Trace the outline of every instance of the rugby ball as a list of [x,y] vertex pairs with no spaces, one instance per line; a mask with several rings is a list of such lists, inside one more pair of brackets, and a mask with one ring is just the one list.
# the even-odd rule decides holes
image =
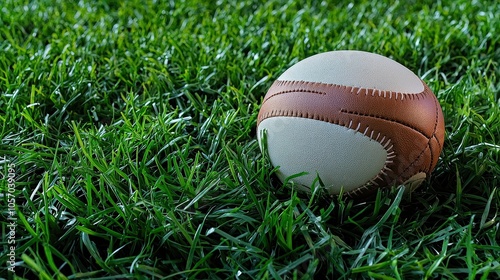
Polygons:
[[281,181],[290,181],[304,189],[310,189],[314,183],[325,187],[330,194],[343,193],[350,196],[355,196],[381,188],[405,183],[413,189],[428,177],[437,164],[444,142],[444,119],[438,100],[425,82],[400,63],[380,55],[362,51],[333,51],[315,55],[300,61],[288,69],[272,84],[264,98],[258,115],[257,126],[257,135],[260,147],[266,151],[273,166],[277,167],[277,174]]

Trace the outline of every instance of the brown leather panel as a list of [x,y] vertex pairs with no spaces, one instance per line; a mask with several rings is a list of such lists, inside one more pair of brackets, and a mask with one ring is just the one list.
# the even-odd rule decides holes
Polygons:
[[384,186],[396,184],[400,184],[418,172],[430,173],[437,163],[444,139],[444,121],[440,106],[435,96],[423,81],[424,91],[417,94],[410,94],[319,83],[299,81],[275,81],[264,98],[262,106],[258,116],[258,123],[267,118],[279,116],[290,116],[317,119],[351,128],[381,143],[391,156],[386,163],[386,168],[369,183],[375,186]]

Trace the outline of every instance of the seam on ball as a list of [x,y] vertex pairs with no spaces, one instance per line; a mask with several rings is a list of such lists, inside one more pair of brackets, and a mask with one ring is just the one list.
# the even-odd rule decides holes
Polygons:
[[[361,133],[365,136],[379,143],[387,153],[384,165],[377,175],[369,180],[363,185],[357,188],[346,193],[348,195],[355,195],[359,193],[379,186],[379,181],[384,179],[383,176],[388,177],[388,172],[394,172],[389,166],[395,161],[393,159],[397,156],[394,150],[394,146],[391,139],[379,132],[376,132],[376,136],[374,136],[376,131],[367,126],[362,133],[360,130],[361,122],[358,122],[357,128],[352,128],[353,120],[350,118],[348,126],[344,125],[344,126],[354,130],[358,133]],[[380,139],[381,135],[383,137]]]
[[[281,80],[274,82],[274,85],[279,87],[282,86],[320,86],[330,87],[343,88],[347,89],[349,93],[357,95],[363,94],[366,96],[377,97],[381,97],[385,99],[391,99],[398,100],[402,101],[406,99],[413,100],[415,99],[420,100],[420,96],[424,96],[428,94],[425,90],[425,85],[423,91],[417,93],[401,92],[388,90],[384,90],[372,88],[359,87],[317,82],[298,81]],[[304,89],[291,89],[284,91],[280,91],[271,95],[264,99],[263,103],[264,102],[275,96],[282,94],[296,92],[307,92],[320,94],[324,95],[329,93],[327,92]],[[425,84],[422,80],[422,84]]]
[[[392,142],[390,138],[377,131],[376,132],[368,126],[361,132],[361,122],[357,122],[357,126],[352,119],[345,123],[340,123],[340,120],[336,119],[331,119],[324,117],[315,114],[311,116],[307,113],[310,119],[318,120],[323,121],[337,125],[345,127],[363,135],[371,140],[378,142],[383,148],[387,154],[383,167],[375,177],[370,179],[366,184],[369,185],[379,186],[378,180],[383,179],[381,175],[387,176],[387,172],[392,172],[394,171],[388,166],[393,163],[393,160],[396,156]],[[285,117],[302,117],[305,113],[293,110],[287,111],[283,113],[285,114],[280,114],[280,116]],[[276,111],[272,110],[264,118],[272,117]],[[357,190],[358,189],[352,190],[350,192]]]
[[327,93],[325,92],[313,90],[303,89],[295,89],[291,90],[286,90],[277,92],[272,94],[263,100],[263,104],[264,103],[268,100],[279,95],[290,93],[298,92],[313,93],[313,94],[326,95]]
[[[433,131],[432,135],[429,139],[428,144],[430,152],[431,159],[429,169],[430,170],[434,161],[434,154],[431,146],[430,145],[431,141],[433,137],[437,139],[437,137],[435,137],[436,132],[438,123],[439,121],[439,105],[437,101],[437,98],[434,99],[435,109],[435,122]],[[438,144],[440,144],[438,140]]]
[[[436,139],[437,144],[441,149],[443,143],[439,140],[436,134],[436,130],[439,123],[439,110],[436,99],[434,97],[435,111],[435,119],[434,128],[431,135],[428,135],[418,128],[401,121],[376,115],[341,109],[340,113],[347,114],[339,120],[338,117],[316,114],[308,110],[266,110],[259,119],[258,122],[271,117],[303,117],[323,121],[342,126],[354,130],[371,139],[380,143],[387,153],[387,156],[383,167],[378,174],[361,186],[355,189],[345,192],[346,195],[353,196],[372,190],[390,181],[393,184],[406,177],[406,173],[419,162],[423,163],[422,166],[418,166],[419,172],[429,173],[436,156],[433,152],[431,145],[432,138]],[[270,99],[274,97],[289,93],[309,93],[323,95],[348,94],[387,99],[397,101],[420,100],[425,100],[430,95],[434,96],[422,80],[425,89],[418,93],[409,93],[367,88],[346,86],[316,82],[296,81],[285,81],[277,81],[271,87],[270,92],[276,91],[263,100],[263,104]],[[428,140],[427,144],[423,149],[407,167],[401,172],[396,173],[390,167],[395,168],[393,165],[398,162],[391,139],[367,126],[358,121],[355,116],[359,116],[378,119],[402,125],[416,131]],[[428,159],[426,153],[428,147],[430,151],[430,164],[426,167],[422,158],[425,155],[424,159]],[[398,168],[405,166],[402,164],[398,164]],[[349,114],[353,115],[354,120],[349,117]]]
[[433,133],[430,137],[426,138],[428,139],[427,145],[425,147],[410,165],[401,172],[401,175],[405,174],[411,167],[415,165],[416,162],[420,159],[427,149],[429,149],[430,155],[430,160],[429,165],[423,172],[427,173],[431,171],[430,170],[434,161],[434,157],[431,146],[430,145],[432,138],[436,136],[435,135],[439,118],[439,111],[437,105],[437,99],[434,100],[436,110],[435,111],[435,122],[434,126]]
[[436,134],[437,125],[439,121],[439,110],[438,105],[436,97],[434,100],[435,108],[435,121],[432,135],[429,137],[427,137],[428,142],[421,152],[418,155],[413,162],[412,162],[401,172],[399,177],[400,179],[404,179],[403,181],[407,180],[410,177],[404,175],[410,168],[414,166],[417,162],[424,154],[427,149],[429,149],[430,157],[429,166],[427,166],[424,170],[420,169],[419,170],[418,172],[422,172],[429,173],[433,164],[435,155],[434,154],[431,146],[430,144],[433,137],[437,140],[439,146],[441,147],[441,144],[440,144],[438,139],[435,134]]
[[421,134],[427,138],[430,138],[421,130],[420,130],[417,128],[406,123],[393,119],[375,115],[371,114],[368,114],[355,111],[352,111],[344,109],[340,109],[341,114],[342,113],[360,116],[374,118],[383,120],[399,124],[407,127]]
[[436,135],[435,132],[432,137],[433,138],[435,139],[440,149],[441,151],[443,147],[440,141]]

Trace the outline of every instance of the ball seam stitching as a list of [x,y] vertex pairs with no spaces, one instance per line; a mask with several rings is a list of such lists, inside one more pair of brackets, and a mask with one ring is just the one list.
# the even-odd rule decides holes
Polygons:
[[[336,119],[322,118],[318,115],[314,115],[313,118],[307,117],[310,115],[304,116],[304,112],[300,112],[295,110],[287,110],[284,115],[280,109],[280,117],[296,117],[312,119],[326,122],[345,127],[363,135],[371,140],[378,142],[383,148],[387,154],[384,165],[377,175],[367,181],[364,185],[345,193],[348,195],[354,194],[354,195],[358,192],[369,189],[370,186],[375,187],[380,185],[377,181],[383,179],[381,175],[388,176],[387,172],[394,172],[390,167],[389,169],[389,164],[393,163],[392,159],[397,156],[393,148],[392,139],[381,133],[370,128],[368,125],[363,132],[360,130],[361,126],[361,122],[358,121],[356,125],[351,118],[348,123],[342,123]],[[276,110],[271,110],[269,115],[273,116]],[[376,137],[374,137],[374,133],[378,133]]]
[[[388,176],[385,171],[392,171],[387,165],[393,162],[388,160],[395,157],[395,153],[392,149],[392,145],[388,148],[381,143],[378,139],[380,132],[377,135],[377,139],[373,138],[374,131],[367,126],[364,132],[360,131],[361,122],[355,128],[351,127],[354,120],[350,119],[349,124],[342,124],[337,120],[307,112],[288,110],[284,111],[270,110],[258,121],[260,122],[269,117],[278,116],[304,117],[317,120],[324,121],[349,128],[368,137],[373,140],[379,142],[386,149],[387,157],[384,166],[378,174],[364,185],[346,193],[348,195],[354,195],[370,188],[376,187],[379,185],[376,181],[382,179],[381,174]],[[358,95],[363,94],[369,97],[380,97],[392,99],[399,101],[425,98],[428,94],[424,82],[424,90],[418,93],[409,93],[359,87],[345,86],[343,85],[301,81],[291,81],[284,80],[275,82],[276,87],[293,85],[300,86],[323,86],[347,89],[349,93]],[[441,143],[436,136],[436,132],[439,116],[436,99],[434,101],[436,110],[434,128],[431,136],[427,136],[424,132],[412,126],[394,119],[352,111],[341,109],[342,113],[350,114],[381,119],[387,121],[397,123],[416,131],[424,136],[428,139],[427,145],[410,165],[406,167],[402,173],[393,180],[401,179],[403,174],[407,172],[422,156],[429,147],[430,151],[430,164],[426,171],[428,173],[434,159],[434,155],[430,146],[431,138],[435,138],[441,148]],[[276,96],[287,93],[300,92],[326,95],[329,93],[324,91],[299,88],[279,91],[272,94],[263,100],[263,104],[270,99]]]
[[373,114],[369,114],[363,113],[356,111],[352,111],[344,109],[341,109],[340,112],[347,114],[355,115],[365,117],[373,118],[382,120],[399,124],[409,128],[421,134],[426,138],[430,138],[423,131],[409,124],[400,121],[395,119],[383,117],[384,116],[378,116]]
[[431,167],[434,160],[434,156],[432,150],[430,146],[431,139],[435,136],[436,131],[439,118],[439,113],[437,103],[437,99],[434,100],[435,108],[435,121],[433,130],[433,134],[431,135],[432,136],[427,138],[428,140],[427,144],[412,163],[400,173],[402,174],[400,177],[408,171],[411,167],[415,165],[416,162],[420,159],[427,149],[429,149],[430,153],[430,161],[429,166],[425,169],[427,170],[420,170],[417,172],[422,172],[429,173]]
[[[315,82],[299,81],[291,81],[286,80],[282,81],[276,81],[274,86],[286,86],[290,85],[299,86],[309,85],[316,86],[324,86],[341,88],[348,89],[349,93],[359,95],[363,92],[365,96],[378,97],[382,97],[385,99],[393,99],[402,101],[406,98],[412,100],[416,99],[419,100],[422,95],[426,95],[425,87],[423,91],[416,93],[401,92],[371,88],[350,86],[335,84]],[[290,90],[285,90],[274,93],[264,99],[263,102],[264,103],[268,100],[278,95],[294,92],[306,92],[319,94],[324,95],[328,94],[327,92],[304,89],[292,89]]]

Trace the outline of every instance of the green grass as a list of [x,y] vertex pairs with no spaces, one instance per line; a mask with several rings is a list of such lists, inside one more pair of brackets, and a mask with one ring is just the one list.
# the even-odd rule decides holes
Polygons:
[[[3,0],[0,6],[0,135],[2,240],[0,277],[13,278],[14,274],[7,270],[8,165],[14,163],[16,210],[16,279],[109,279],[132,278],[177,279],[181,278],[242,279],[343,279],[360,278],[383,279],[500,279],[500,82],[499,1],[489,1],[363,1],[317,4],[313,1],[187,1],[95,1]],[[383,190],[367,200],[325,197],[320,191],[310,195],[295,192],[291,186],[279,183],[269,162],[260,152],[256,140],[256,119],[260,103],[270,84],[289,66],[314,53],[343,49],[356,49],[379,53],[397,60],[421,76],[436,93],[444,112],[447,132],[444,151],[432,178],[410,197],[403,196],[402,189]]]

